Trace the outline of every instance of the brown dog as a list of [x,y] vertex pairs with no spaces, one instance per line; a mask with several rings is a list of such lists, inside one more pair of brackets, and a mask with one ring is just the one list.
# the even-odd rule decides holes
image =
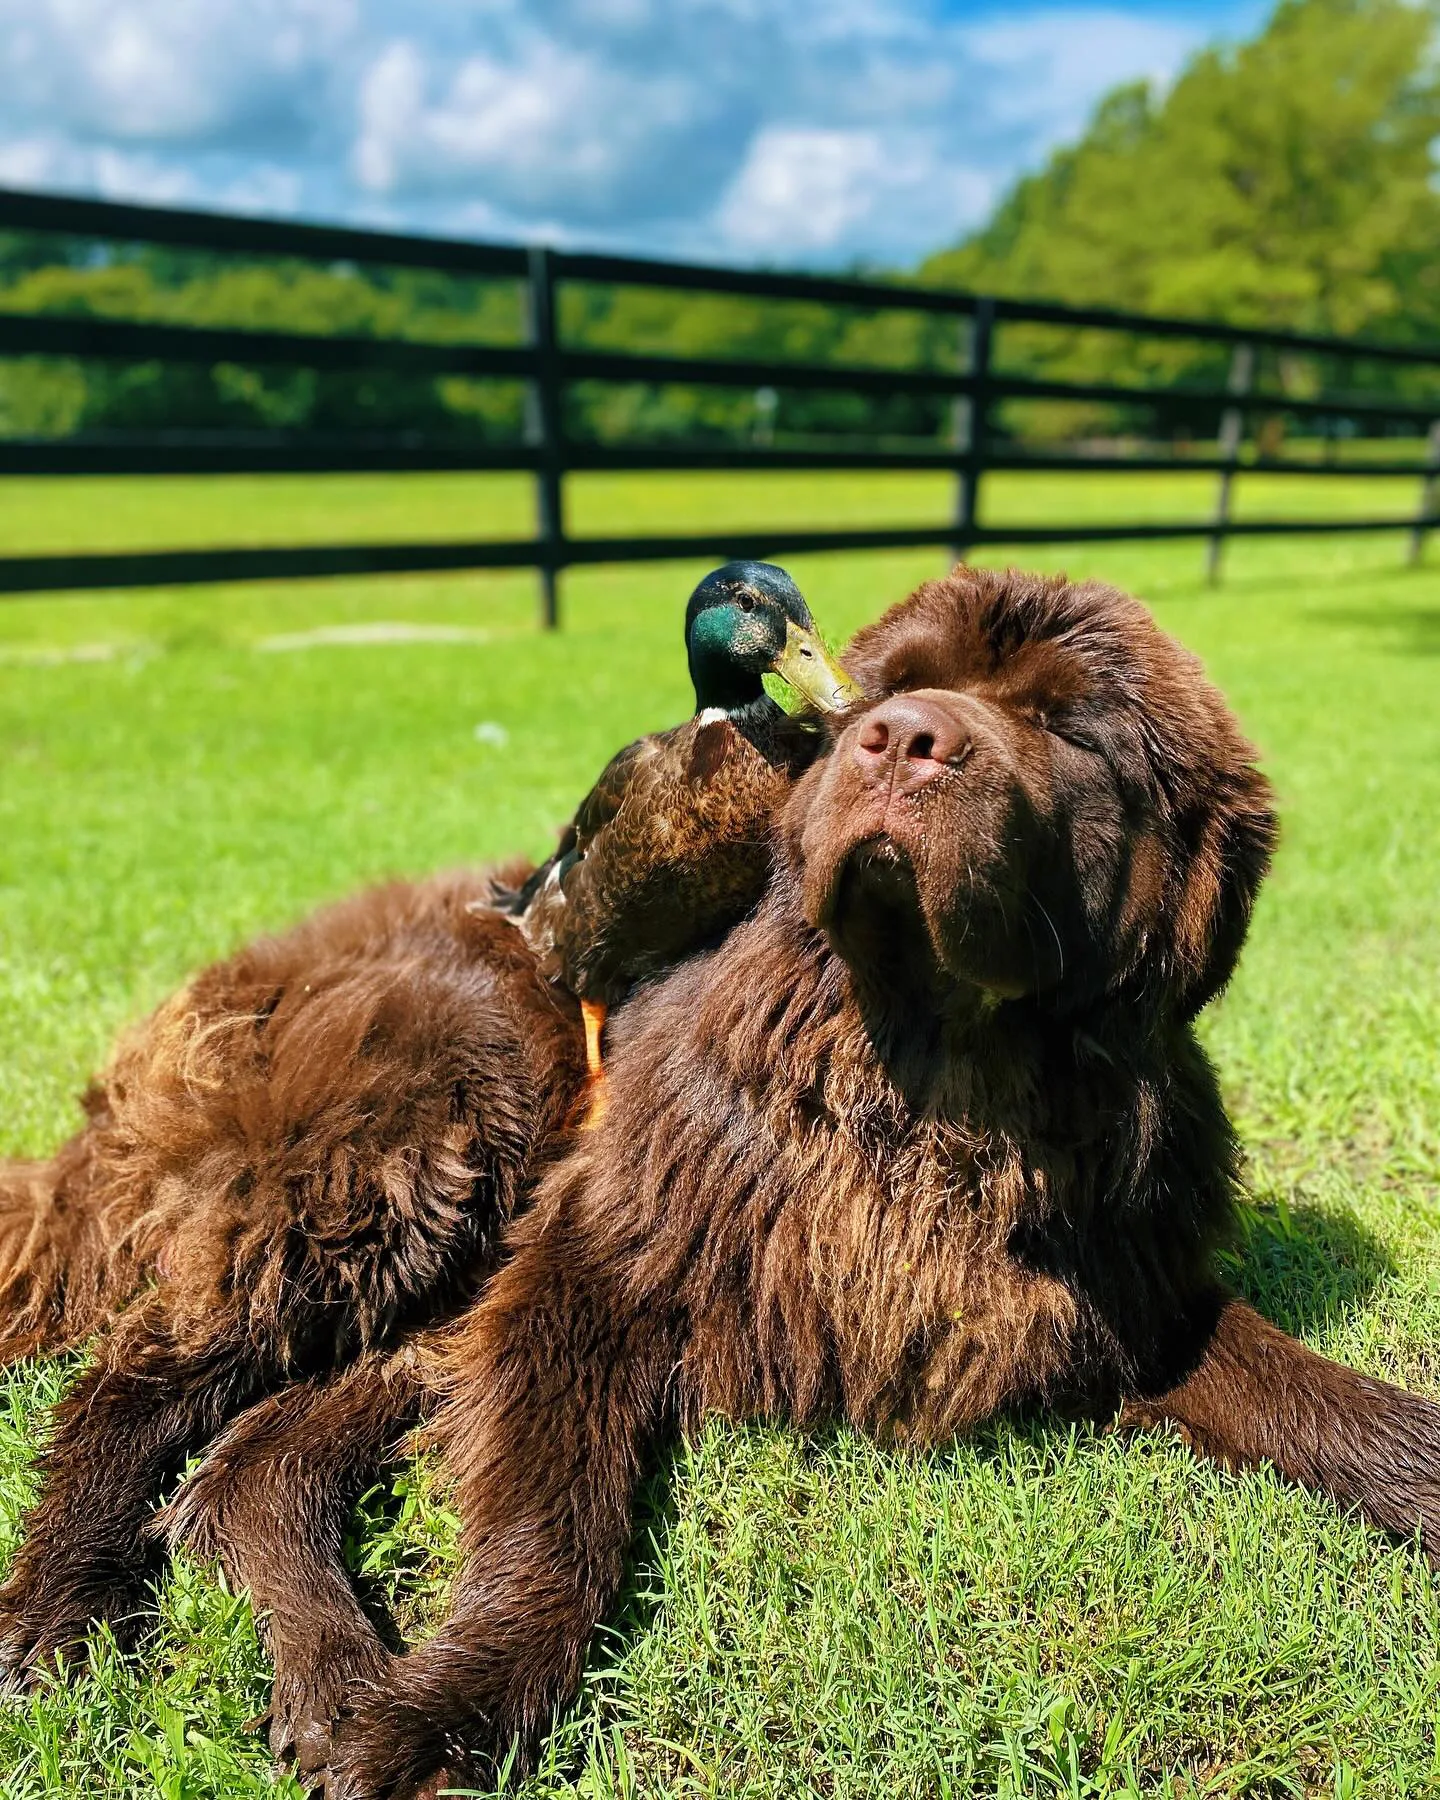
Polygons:
[[957,570],[861,633],[848,659],[877,701],[838,721],[832,753],[804,777],[782,817],[782,863],[762,908],[722,944],[632,1000],[614,1023],[609,1116],[546,1177],[536,1206],[510,1233],[511,1256],[457,1332],[441,1429],[458,1484],[467,1555],[450,1618],[433,1639],[358,1689],[334,1740],[329,1790],[350,1800],[390,1800],[490,1772],[516,1736],[526,1749],[577,1682],[590,1635],[621,1581],[636,1484],[656,1441],[710,1412],[808,1422],[840,1416],[883,1435],[933,1444],[1014,1403],[1039,1402],[1140,1424],[1174,1421],[1203,1453],[1239,1464],[1263,1460],[1440,1549],[1440,1408],[1321,1360],[1223,1292],[1214,1265],[1237,1192],[1237,1148],[1191,1021],[1232,972],[1275,833],[1269,791],[1221,698],[1135,602],[1103,587]]
[[761,911],[726,942],[616,1015],[613,1117],[550,1177],[543,1207],[514,1233],[515,1262],[462,1321],[449,1362],[444,1434],[458,1474],[470,1556],[450,1625],[412,1658],[389,1660],[351,1593],[338,1552],[347,1503],[420,1405],[426,1339],[403,1329],[460,1302],[493,1264],[493,1227],[559,1147],[583,1065],[574,1012],[536,981],[512,931],[467,908],[483,888],[456,881],[363,897],[211,971],[133,1040],[91,1102],[92,1124],[53,1164],[0,1171],[0,1354],[84,1335],[159,1272],[64,1413],[41,1504],[0,1613],[14,1667],[130,1605],[149,1558],[148,1509],[166,1472],[244,1406],[168,1516],[171,1532],[220,1555],[268,1614],[277,1661],[276,1735],[344,1795],[406,1794],[531,1735],[573,1682],[591,1625],[619,1580],[634,1480],[651,1439],[714,1408],[808,1419],[834,1414],[927,1442],[1019,1398],[1180,1423],[1200,1449],[1241,1463],[1265,1457],[1396,1529],[1440,1541],[1440,1414],[1427,1404],[1318,1360],[1218,1292],[1210,1263],[1234,1193],[1235,1148],[1189,1021],[1234,966],[1273,833],[1267,792],[1221,701],[1136,605],[1106,589],[960,571],[861,635],[853,660],[880,703],[840,723],[834,754],[810,775],[783,820],[781,873]]

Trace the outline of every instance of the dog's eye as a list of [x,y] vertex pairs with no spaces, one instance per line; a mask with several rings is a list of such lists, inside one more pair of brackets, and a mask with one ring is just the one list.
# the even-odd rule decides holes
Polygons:
[[1049,734],[1073,748],[1089,755],[1103,757],[1104,751],[1091,735],[1082,728],[1068,721],[1062,724],[1052,721],[1047,727]]
[[1078,750],[1098,754],[1098,747],[1083,728],[1082,723],[1064,711],[1052,712],[1037,704],[1021,708],[1021,716],[1037,730]]

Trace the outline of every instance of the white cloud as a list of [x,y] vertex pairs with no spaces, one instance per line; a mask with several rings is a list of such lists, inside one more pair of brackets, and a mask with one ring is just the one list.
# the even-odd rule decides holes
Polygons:
[[60,139],[44,136],[14,136],[0,143],[0,183],[22,189],[73,188],[86,186],[89,173],[88,159],[77,154],[73,146]]
[[666,72],[638,80],[617,65],[533,32],[507,57],[477,53],[446,75],[430,67],[417,44],[405,39],[385,47],[367,71],[361,87],[354,167],[362,185],[375,192],[488,189],[491,197],[526,207],[566,201],[571,207],[602,206],[644,170],[656,143],[702,105],[688,78]]
[[244,167],[214,189],[214,198],[226,208],[238,212],[276,216],[293,215],[303,209],[304,180],[300,170],[258,162]]
[[1177,0],[1168,15],[1148,0],[1002,2],[950,0],[193,0],[0,0],[0,179],[9,183],[502,235],[550,236],[687,254],[787,261],[913,260],[975,223],[1005,183],[1080,125],[1100,94],[1120,79],[1169,76],[1214,27]]
[[404,133],[413,130],[424,103],[425,70],[414,45],[401,40],[383,50],[366,74],[360,92],[360,133],[354,149],[355,171],[362,185],[376,193],[389,193],[398,183],[397,144]]
[[5,48],[8,110],[31,112],[88,137],[129,142],[188,144],[258,130],[309,134],[309,108],[326,77],[327,60],[353,37],[359,21],[354,0],[117,0],[0,0],[0,42]]
[[201,186],[184,166],[115,146],[78,143],[52,135],[0,140],[0,183],[24,189],[90,192],[104,198],[133,200],[158,204],[179,202],[201,197]]
[[351,166],[362,189],[379,196],[460,196],[522,221],[542,213],[607,227],[620,215],[632,219],[672,213],[685,202],[676,185],[707,159],[697,138],[708,129],[723,135],[732,105],[683,66],[633,67],[621,57],[525,24],[501,35],[495,47],[452,62],[408,37],[383,46],[366,70],[359,86],[358,125]]
[[714,216],[716,226],[729,252],[771,260],[787,256],[806,259],[858,240],[889,250],[895,240],[930,232],[918,241],[934,242],[981,215],[992,194],[992,183],[981,173],[948,163],[943,145],[935,140],[869,130],[771,127],[757,133],[744,163]]
[[875,131],[772,127],[762,130],[751,143],[749,154],[719,210],[718,223],[733,246],[770,254],[791,244],[803,254],[829,248],[846,237],[869,211],[877,183],[888,173],[883,142]]

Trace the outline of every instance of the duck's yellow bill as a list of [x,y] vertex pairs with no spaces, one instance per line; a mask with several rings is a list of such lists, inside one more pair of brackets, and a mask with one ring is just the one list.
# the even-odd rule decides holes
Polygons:
[[786,642],[777,659],[773,671],[821,712],[830,713],[840,711],[863,697],[861,688],[825,648],[816,635],[791,621],[787,621]]

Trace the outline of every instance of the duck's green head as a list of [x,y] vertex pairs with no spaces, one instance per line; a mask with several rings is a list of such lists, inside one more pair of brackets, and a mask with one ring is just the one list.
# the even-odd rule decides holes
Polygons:
[[761,677],[766,673],[778,674],[820,711],[835,712],[859,697],[860,689],[825,650],[805,600],[789,575],[776,565],[741,560],[727,564],[706,576],[689,599],[685,626],[687,655],[699,712],[713,707],[732,712],[759,699],[764,691]]

